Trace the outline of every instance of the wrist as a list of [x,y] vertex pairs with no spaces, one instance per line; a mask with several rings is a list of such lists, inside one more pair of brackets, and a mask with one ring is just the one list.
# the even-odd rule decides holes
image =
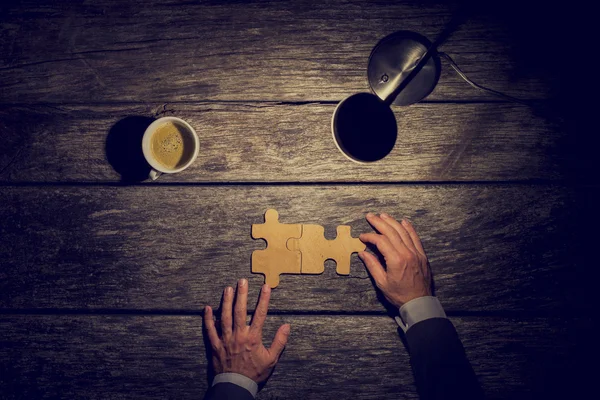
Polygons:
[[433,318],[447,318],[442,306],[437,297],[431,296],[422,296],[413,299],[403,305],[399,309],[400,316],[395,318],[398,324],[405,332],[416,324],[422,321]]
[[426,297],[432,297],[432,294],[426,291],[421,292],[423,293],[418,293],[396,297],[396,298],[386,296],[391,303],[398,308],[402,307],[406,304],[410,302],[419,298]]
[[234,384],[243,388],[249,391],[252,396],[255,397],[258,391],[258,385],[255,381],[248,377],[239,373],[231,372],[223,372],[216,375],[213,380],[212,387],[220,383],[229,383]]

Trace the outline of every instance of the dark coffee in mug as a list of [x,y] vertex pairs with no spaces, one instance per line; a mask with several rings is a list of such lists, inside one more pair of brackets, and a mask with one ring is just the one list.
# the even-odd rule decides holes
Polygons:
[[394,147],[397,136],[397,126],[395,116],[389,106],[372,93],[358,93],[347,98],[340,103],[334,113],[332,124],[334,139],[341,151],[354,161],[367,163],[377,161],[388,155]]

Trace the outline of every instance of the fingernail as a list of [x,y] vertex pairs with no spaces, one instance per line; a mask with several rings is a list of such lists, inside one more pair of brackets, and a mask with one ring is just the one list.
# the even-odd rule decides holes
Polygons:
[[240,279],[238,283],[238,284],[240,287],[244,287],[247,283],[247,280],[245,279]]
[[204,310],[206,313],[208,311],[209,307],[208,305],[205,305]]
[[366,214],[367,219],[368,218],[370,218],[374,217],[374,214],[370,212]]
[[359,258],[362,259],[363,259],[363,252],[359,252],[358,255]]
[[381,213],[380,216],[385,219],[389,218],[389,215],[385,213]]
[[230,287],[228,287],[225,289],[225,293],[227,294],[231,294],[233,291],[234,290]]
[[269,293],[271,290],[270,286],[268,284],[264,284],[262,288],[262,291],[265,293]]
[[401,224],[405,226],[408,226],[409,224],[407,220],[406,219],[402,219]]
[[282,330],[284,334],[289,334],[290,332],[290,325],[287,324],[283,326],[283,330]]

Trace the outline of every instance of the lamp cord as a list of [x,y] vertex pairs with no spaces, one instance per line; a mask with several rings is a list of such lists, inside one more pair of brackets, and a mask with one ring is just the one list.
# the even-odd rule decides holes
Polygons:
[[474,82],[466,76],[464,72],[460,68],[448,54],[442,52],[438,52],[439,56],[443,57],[448,61],[450,65],[462,79],[466,81],[468,84],[477,89],[494,95],[505,99],[514,102],[526,105],[530,105],[530,103],[526,101],[522,100],[488,88],[482,86]]

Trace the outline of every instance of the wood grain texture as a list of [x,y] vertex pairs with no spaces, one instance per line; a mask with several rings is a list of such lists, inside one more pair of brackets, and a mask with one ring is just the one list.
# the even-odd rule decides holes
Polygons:
[[[583,278],[594,262],[581,243],[594,241],[590,235],[598,218],[597,194],[590,190],[579,193],[562,186],[492,185],[411,186],[407,185],[301,186],[151,186],[127,187],[84,186],[80,187],[3,187],[0,193],[0,260],[0,308],[90,308],[199,310],[206,304],[218,305],[223,288],[243,277],[250,278],[250,296],[256,296],[264,277],[250,274],[251,251],[264,247],[264,242],[251,239],[251,224],[263,222],[263,212],[269,208],[278,209],[282,223],[316,223],[325,226],[327,238],[333,238],[337,225],[350,225],[354,234],[371,231],[363,216],[367,211],[387,212],[394,216],[410,218],[417,228],[431,261],[438,295],[448,311],[555,313],[584,314],[591,306],[592,281]],[[350,276],[337,276],[334,265],[328,264],[323,275],[284,275],[274,297],[271,310],[288,311],[384,312],[361,261],[353,255]]]
[[[592,170],[578,171],[574,167],[579,161],[572,136],[557,123],[536,115],[528,107],[502,104],[424,104],[395,109],[399,132],[395,148],[387,158],[371,165],[360,165],[347,160],[336,147],[331,135],[331,119],[335,106],[326,104],[286,105],[274,103],[200,103],[196,104],[180,104],[4,107],[0,108],[0,125],[3,135],[0,154],[0,182],[116,182],[122,178],[110,152],[116,148],[123,159],[129,160],[133,151],[141,152],[141,136],[154,115],[175,115],[189,122],[197,130],[201,145],[199,157],[191,167],[182,173],[161,177],[159,182],[272,182],[467,181],[525,180],[538,179],[553,180],[590,177]],[[124,151],[122,144],[108,145],[128,139],[132,152]],[[127,121],[141,119],[142,123],[130,127]],[[147,165],[140,154],[140,166]]]
[[[5,399],[28,398],[184,398],[201,399],[207,386],[206,362],[200,317],[172,316],[24,316],[0,316],[0,392]],[[265,342],[270,341],[280,323],[291,323],[292,329],[290,340],[277,369],[258,399],[330,399],[339,398],[374,399],[417,399],[407,353],[399,337],[395,323],[388,317],[289,316],[267,318]],[[489,399],[555,398],[560,395],[576,396],[591,384],[583,379],[592,372],[577,372],[587,339],[582,329],[590,326],[588,321],[553,319],[455,318],[453,322],[462,338],[468,356]],[[338,345],[341,337],[345,345]]]
[[[437,293],[463,339],[468,354],[489,398],[582,398],[592,380],[589,360],[592,322],[578,317],[594,312],[595,281],[588,278],[596,260],[599,188],[550,185],[480,184],[484,181],[595,181],[596,158],[579,118],[567,118],[580,103],[564,111],[553,102],[558,98],[582,98],[563,75],[563,65],[547,61],[556,48],[569,48],[576,55],[566,11],[560,6],[558,23],[547,15],[550,4],[529,13],[520,0],[516,9],[502,0],[493,12],[476,10],[442,47],[475,82],[522,98],[543,100],[535,108],[483,102],[496,99],[471,88],[444,63],[438,86],[422,105],[394,109],[400,130],[396,147],[388,158],[370,167],[347,162],[331,141],[330,120],[336,103],[352,93],[368,91],[365,66],[373,46],[386,35],[405,28],[435,39],[455,9],[441,0],[371,1],[347,0],[307,1],[110,1],[29,0],[0,3],[0,397],[4,399],[39,398],[201,398],[208,384],[199,310],[207,303],[217,308],[223,288],[242,276],[250,279],[251,311],[264,277],[250,274],[250,254],[265,245],[250,238],[250,228],[270,206],[281,211],[283,222],[322,224],[331,238],[337,225],[350,224],[355,234],[371,230],[362,217],[368,210],[410,217],[420,232],[433,268]],[[279,324],[292,323],[292,338],[278,369],[259,399],[417,399],[406,351],[360,260],[353,256],[350,277],[337,276],[333,262],[327,264],[323,276],[284,275],[273,295],[265,336],[270,340]],[[139,159],[139,128],[159,115],[176,115],[190,122],[201,136],[199,161],[182,174],[161,177],[157,185],[118,186],[127,163]],[[464,185],[368,185],[364,182],[468,182]],[[129,172],[145,178],[147,166],[142,163]],[[256,183],[301,183],[297,185],[256,185]]]
[[[366,67],[371,50],[380,39],[398,30],[414,30],[433,40],[449,21],[453,8],[440,2],[406,1],[402,2],[338,0],[334,1],[200,1],[188,2],[172,1],[78,2],[63,1],[31,1],[3,6],[0,29],[0,102],[77,102],[211,100],[340,100],[353,93],[367,91]],[[499,18],[504,8],[498,12],[476,13],[440,48],[452,55],[470,78],[484,85],[524,98],[537,99],[547,97],[559,83],[548,62],[540,63],[534,51],[541,46],[536,37],[554,38],[553,30],[523,29],[531,25],[532,19],[518,21]],[[444,63],[440,82],[428,100],[472,100],[494,98],[470,87]]]

